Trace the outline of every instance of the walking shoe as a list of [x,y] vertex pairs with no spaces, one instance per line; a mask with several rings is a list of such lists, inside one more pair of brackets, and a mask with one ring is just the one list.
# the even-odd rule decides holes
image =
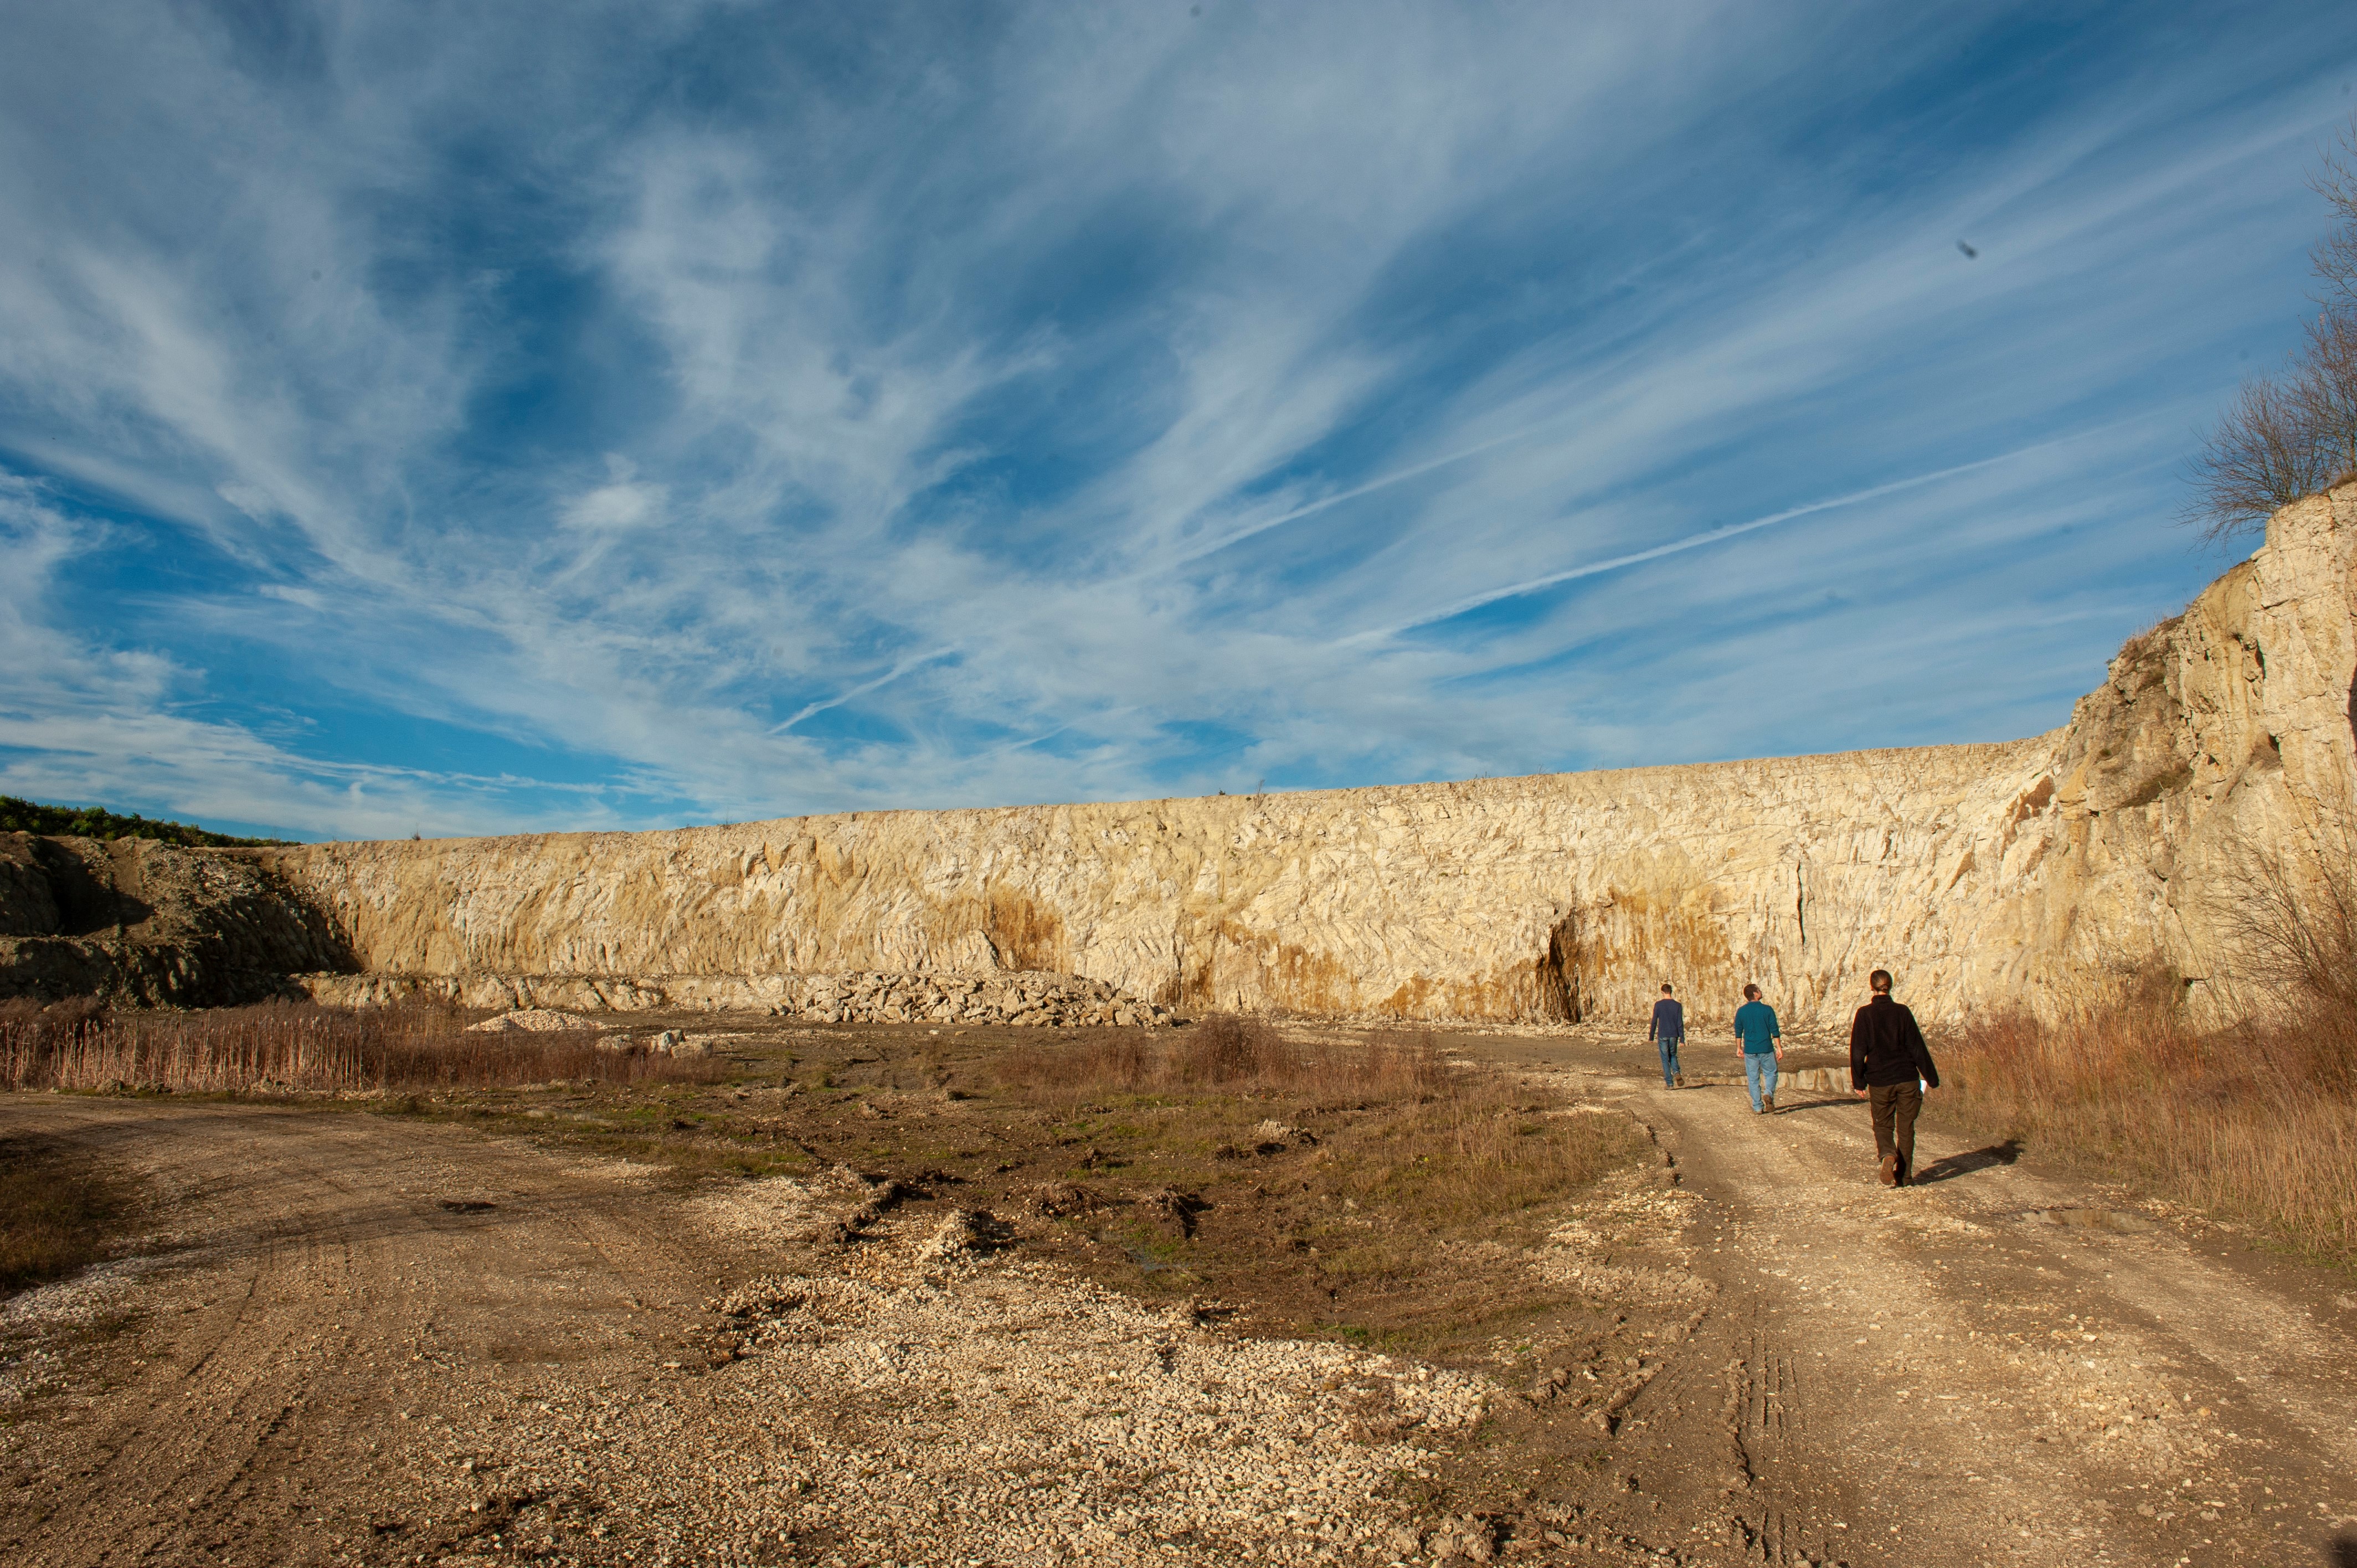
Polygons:
[[1899,1185],[1899,1156],[1894,1153],[1882,1156],[1879,1167],[1879,1176],[1882,1186],[1892,1187]]
[[1766,1110],[1772,1114],[1775,1109],[1775,1101],[1773,1094],[1770,1093],[1764,1097]]
[[1682,1073],[1678,1073],[1675,1079],[1675,1087],[1680,1088],[1684,1087],[1684,1078]]

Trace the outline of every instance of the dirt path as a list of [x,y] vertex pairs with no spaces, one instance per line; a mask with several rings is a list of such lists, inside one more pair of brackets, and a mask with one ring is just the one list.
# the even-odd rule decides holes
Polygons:
[[[23,1563],[1426,1562],[2316,1563],[2357,1510],[2357,1299],[2341,1282],[2250,1253],[2208,1227],[2099,1228],[2024,1216],[2117,1210],[2117,1201],[2002,1156],[1927,1139],[1925,1185],[1894,1194],[1875,1184],[1862,1106],[1820,1093],[1788,1096],[1785,1114],[1755,1119],[1735,1086],[1663,1093],[1631,1041],[1470,1038],[1468,1054],[1601,1093],[1652,1126],[1675,1168],[1569,1219],[1534,1266],[1660,1301],[1626,1372],[1563,1369],[1574,1388],[1620,1386],[1608,1407],[1555,1403],[1508,1374],[1426,1367],[1344,1344],[1261,1340],[1185,1308],[1148,1308],[992,1248],[997,1223],[851,1177],[700,1183],[438,1123],[357,1113],[41,1096],[0,1100],[0,1131],[60,1140],[138,1174],[167,1233],[81,1280],[17,1298],[0,1316],[0,1561]],[[1451,1478],[1479,1475],[1487,1512],[1448,1501]]]
[[1975,1147],[1932,1132],[1920,1141],[1921,1184],[1891,1191],[1877,1182],[1866,1106],[1844,1093],[1787,1091],[1780,1114],[1754,1116],[1740,1083],[1722,1080],[1664,1092],[1641,1043],[1572,1047],[1532,1043],[1474,1052],[1509,1062],[1564,1062],[1653,1126],[1697,1197],[1693,1267],[1720,1286],[1716,1310],[1689,1348],[1683,1379],[1658,1379],[1648,1399],[1665,1407],[1723,1368],[1729,1395],[1717,1421],[1662,1419],[1665,1445],[1693,1455],[1729,1444],[1740,1476],[1714,1521],[1702,1487],[1688,1487],[1689,1551],[1718,1544],[1751,1560],[1938,1563],[2347,1563],[2357,1547],[2328,1545],[2357,1515],[2357,1305],[2348,1283],[2250,1251],[2209,1225],[2160,1223],[2076,1182],[2035,1172],[2007,1147]]

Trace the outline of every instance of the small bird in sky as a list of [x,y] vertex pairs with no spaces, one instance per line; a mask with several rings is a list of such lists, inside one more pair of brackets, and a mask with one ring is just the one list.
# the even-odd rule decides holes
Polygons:
[[1956,243],[1959,251],[1968,259],[1976,259],[1979,253],[1976,249],[1965,242],[1960,239]]

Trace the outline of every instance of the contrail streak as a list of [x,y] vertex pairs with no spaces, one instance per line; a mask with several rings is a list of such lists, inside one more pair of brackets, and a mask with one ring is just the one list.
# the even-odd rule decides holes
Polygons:
[[1267,531],[1345,502],[1540,434],[1576,416],[1574,413],[1566,413],[1462,449],[1377,478],[1358,486],[1315,500],[1276,516],[1254,522],[1178,554],[1168,565],[1181,565],[1216,553]]
[[849,689],[834,697],[809,703],[787,720],[774,726],[769,734],[781,735],[814,714],[843,704],[879,688],[926,664],[961,651],[955,644],[901,661],[877,677]]
[[1782,510],[1766,516],[1717,528],[1650,548],[1484,591],[1388,627],[1363,631],[1339,639],[1331,646],[1345,647],[1384,639],[1409,629],[1450,619],[1503,599],[1528,595],[1565,583],[1702,547],[1794,519],[1871,500],[2007,462],[2029,454],[2081,440],[2113,426],[2106,425],[1973,461]]

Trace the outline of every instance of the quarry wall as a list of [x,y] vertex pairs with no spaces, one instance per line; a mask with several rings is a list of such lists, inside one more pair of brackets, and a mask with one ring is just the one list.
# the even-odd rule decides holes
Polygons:
[[1792,1022],[1846,1017],[1874,966],[1899,972],[1901,993],[1933,1018],[1982,1004],[2050,1001],[2158,963],[2195,981],[2197,1004],[2225,1006],[2232,965],[2213,915],[2258,856],[2300,870],[2347,846],[2357,772],[2357,485],[2287,508],[2271,521],[2264,548],[2213,583],[2182,615],[2130,641],[2061,729],[2010,743],[1277,795],[959,811],[859,812],[686,830],[171,853],[237,861],[295,902],[359,979],[313,979],[316,995],[356,1000],[427,983],[442,993],[564,994],[582,1005],[737,1004],[780,989],[776,977],[843,972],[1050,971],[1086,976],[1164,1006],[1422,1019],[1544,1020],[1639,1014],[1667,979],[1707,1018],[1724,1016],[1744,981],[1758,981]]

